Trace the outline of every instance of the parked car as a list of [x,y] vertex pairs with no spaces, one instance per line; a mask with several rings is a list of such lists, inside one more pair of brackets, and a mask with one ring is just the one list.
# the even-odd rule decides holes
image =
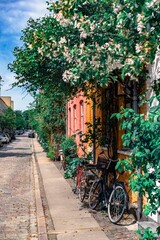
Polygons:
[[5,133],[6,137],[7,136],[9,140],[10,143],[12,139],[11,138],[11,137],[9,133]]
[[0,133],[0,138],[2,139],[2,143],[9,143],[10,141],[8,137],[5,133]]
[[17,135],[22,135],[24,132],[24,130],[22,129],[18,130],[16,130],[15,133]]
[[15,137],[16,134],[15,131],[11,131],[9,134],[11,138],[11,140],[15,140],[16,139],[16,135]]
[[2,138],[0,136],[0,147],[4,146],[3,145]]
[[35,138],[35,132],[34,131],[30,131],[28,134],[28,137],[31,138]]

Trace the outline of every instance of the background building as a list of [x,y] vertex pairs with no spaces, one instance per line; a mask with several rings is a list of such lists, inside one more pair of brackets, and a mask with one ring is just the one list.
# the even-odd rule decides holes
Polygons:
[[6,103],[5,103],[1,97],[0,98],[0,114],[3,114],[4,112],[8,107]]
[[1,96],[1,98],[7,106],[8,107],[12,108],[13,111],[14,109],[14,102],[11,98],[10,96]]

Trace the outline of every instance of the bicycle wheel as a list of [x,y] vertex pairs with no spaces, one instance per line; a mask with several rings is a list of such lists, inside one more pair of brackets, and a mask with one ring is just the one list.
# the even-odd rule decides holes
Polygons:
[[120,221],[123,215],[127,205],[127,195],[125,190],[123,186],[121,185],[117,185],[113,190],[109,198],[108,209],[108,215],[109,219],[112,223],[116,223]]
[[79,189],[79,198],[81,202],[83,202],[85,198],[86,194],[86,188],[87,182],[87,178],[85,173],[83,173],[81,177],[81,179]]
[[77,194],[78,192],[78,183],[77,172],[75,172],[73,178],[73,182],[72,189],[73,193]]
[[89,193],[89,197],[88,202],[89,206],[91,209],[95,209],[99,204],[101,200],[102,188],[102,184],[101,180],[97,179],[99,180],[95,180],[92,185]]

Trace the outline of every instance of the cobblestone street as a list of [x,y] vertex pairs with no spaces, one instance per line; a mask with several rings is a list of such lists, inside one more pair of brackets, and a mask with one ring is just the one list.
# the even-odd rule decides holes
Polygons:
[[[70,179],[66,181],[63,177],[63,171],[60,166],[60,162],[53,162],[46,158],[46,155],[35,139],[33,141],[24,134],[11,143],[0,148],[0,200],[0,240],[53,240],[70,239],[71,235],[77,234],[84,235],[83,237],[78,235],[75,239],[86,239],[86,235],[92,239],[92,230],[94,233],[94,240],[98,233],[101,236],[99,240],[105,239],[118,240],[133,240],[137,239],[136,235],[132,227],[134,220],[130,215],[123,219],[119,225],[115,225],[109,222],[108,218],[103,214],[101,212],[91,211],[80,203],[76,196],[72,192],[70,187],[71,183]],[[65,209],[64,201],[68,202],[67,209]],[[94,226],[89,226],[91,220]],[[73,222],[67,225],[68,221]],[[89,217],[90,221],[86,224]],[[32,149],[34,153],[32,157]],[[78,225],[74,225],[76,221]],[[57,211],[59,212],[57,216]]]
[[30,140],[24,135],[18,136],[16,140],[11,143],[0,148],[0,201],[0,240],[17,240],[38,239],[37,232],[36,210],[35,201],[34,185],[33,170],[32,161],[31,144]]

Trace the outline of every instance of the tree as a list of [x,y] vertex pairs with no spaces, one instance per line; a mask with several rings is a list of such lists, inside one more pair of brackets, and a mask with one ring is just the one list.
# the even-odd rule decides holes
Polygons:
[[[62,95],[60,97],[58,92],[57,90],[56,94],[58,95],[48,94],[46,96],[43,92],[39,94],[36,96],[34,105],[32,109],[28,110],[29,125],[31,126],[31,128],[35,129],[38,134],[39,138],[39,142],[40,141],[47,152],[52,152],[52,156],[54,152],[54,156],[51,157],[56,158],[57,151],[60,147],[60,143],[65,133],[65,97],[64,99]],[[58,102],[58,97],[59,95],[59,100]]]
[[99,1],[90,1],[78,0],[69,2],[62,1],[58,1],[50,6],[50,10],[54,12],[53,16],[49,16],[36,21],[30,20],[27,27],[23,32],[22,39],[25,45],[21,48],[16,48],[14,52],[16,59],[13,64],[10,65],[10,69],[16,73],[19,86],[25,86],[27,89],[36,91],[37,88],[56,85],[58,80],[62,89],[66,91],[70,96],[71,89],[69,85],[85,89],[89,82],[101,86],[106,85],[110,79],[117,80],[117,75],[123,80],[127,77],[134,79],[140,80],[146,76],[146,65],[153,61],[157,48],[159,37],[159,3],[155,1],[142,0],[140,4],[135,1],[121,1],[115,0],[107,2],[103,0]]
[[14,111],[10,108],[7,108],[4,113],[5,114],[1,115],[0,120],[0,128],[3,130],[1,131],[9,130],[13,130],[15,127],[15,115]]
[[18,110],[16,111],[15,112],[15,125],[16,129],[25,129],[26,127],[26,122],[22,112]]

